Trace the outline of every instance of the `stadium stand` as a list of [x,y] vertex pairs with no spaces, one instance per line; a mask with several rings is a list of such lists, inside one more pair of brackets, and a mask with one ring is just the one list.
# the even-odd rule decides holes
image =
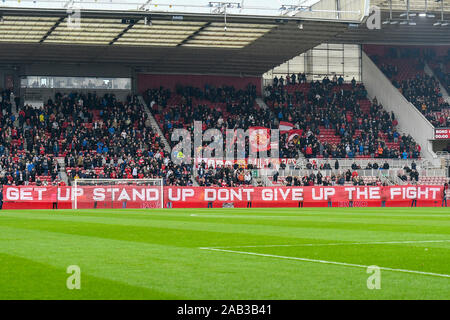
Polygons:
[[[280,158],[306,158],[313,161],[306,165],[303,172],[296,175],[280,175],[277,171],[268,179],[272,185],[377,185],[386,184],[379,175],[359,174],[360,170],[383,168],[385,159],[420,159],[420,148],[409,135],[398,133],[395,115],[387,112],[375,100],[369,102],[364,84],[354,81],[345,84],[342,78],[325,78],[321,81],[308,82],[303,74],[287,76],[287,80],[274,78],[272,85],[266,87],[263,93],[268,109],[262,108],[256,102],[257,94],[254,86],[250,85],[244,90],[237,90],[231,86],[197,88],[179,85],[174,92],[166,88],[148,89],[143,96],[153,115],[161,127],[165,140],[170,141],[170,134],[177,128],[193,129],[192,124],[194,120],[203,121],[203,130],[216,127],[224,134],[226,129],[241,128],[247,129],[253,126],[272,128],[293,125],[280,136]],[[175,165],[170,159],[170,151],[166,151],[163,140],[150,125],[150,120],[144,105],[140,104],[137,96],[129,95],[124,102],[117,101],[114,94],[97,95],[73,92],[66,94],[57,93],[54,98],[47,101],[42,109],[35,109],[28,105],[17,107],[17,118],[7,92],[2,91],[2,116],[1,177],[4,184],[61,184],[60,167],[57,158],[63,158],[66,172],[70,180],[81,178],[163,178],[165,185],[191,185],[228,187],[260,184],[261,180],[254,177],[255,172],[253,166],[227,165],[212,167],[203,162],[197,165]],[[316,166],[315,161],[337,158],[373,161],[364,168],[358,166],[339,170],[323,163]],[[408,173],[405,179],[399,172],[398,176],[401,181],[420,183],[440,183],[446,177],[416,177]]]
[[20,108],[18,119],[10,112],[10,103],[4,102],[1,109],[6,109],[6,116],[2,116],[2,144],[0,148],[3,180],[14,184],[59,182],[59,166],[55,158],[63,157],[69,178],[164,178],[167,185],[190,185],[191,167],[173,164],[159,137],[151,128],[143,106],[139,104],[136,96],[129,96],[126,102],[118,102],[112,94],[98,97],[94,94],[83,95],[75,92],[67,94],[56,93],[54,100],[49,100],[41,110],[27,105]]
[[[436,127],[447,127],[450,106],[448,102],[443,99],[443,95],[440,89],[439,82],[440,80],[446,89],[448,87],[449,71],[448,66],[449,56],[438,56],[435,49],[431,48],[411,47],[366,46],[365,50],[380,69],[392,82],[392,83],[404,96],[409,101],[419,110],[423,113],[430,122]],[[436,76],[425,73],[425,65],[428,64]]]
[[297,156],[299,150],[308,158],[419,158],[421,148],[414,141],[411,136],[402,135],[396,130],[397,122],[394,114],[388,114],[376,100],[370,102],[367,98],[367,93],[363,84],[358,84],[354,81],[349,85],[336,77],[331,80],[326,76],[321,82],[317,81],[310,83],[289,83],[285,85],[274,78],[273,85],[266,88],[266,102],[272,109],[278,120],[294,124],[294,128],[300,131],[298,139],[291,139],[289,131],[283,135],[281,155]]

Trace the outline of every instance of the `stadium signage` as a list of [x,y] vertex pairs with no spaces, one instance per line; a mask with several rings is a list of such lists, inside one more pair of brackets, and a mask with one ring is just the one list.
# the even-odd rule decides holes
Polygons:
[[435,133],[434,138],[437,139],[450,139],[450,128],[445,128],[447,129],[435,129]]
[[331,202],[333,206],[380,206],[381,201],[385,201],[391,206],[402,206],[409,205],[412,200],[418,200],[422,205],[435,206],[442,200],[443,186],[376,186],[284,187],[255,187],[251,186],[230,188],[208,187],[176,187],[122,186],[85,186],[76,188],[76,196],[74,187],[4,186],[4,208],[51,208],[54,203],[58,203],[58,208],[72,208],[75,200],[77,201],[77,208],[95,208],[99,207],[118,208],[146,208],[179,207],[201,208],[212,204],[216,207],[228,203],[233,203],[234,207],[244,207],[251,202],[252,206],[271,207],[325,206]]

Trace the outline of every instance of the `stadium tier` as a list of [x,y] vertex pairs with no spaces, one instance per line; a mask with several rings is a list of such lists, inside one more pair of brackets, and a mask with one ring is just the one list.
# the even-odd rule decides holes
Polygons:
[[[392,83],[404,96],[410,102],[425,115],[428,120],[436,127],[449,127],[449,111],[450,107],[449,102],[444,96],[442,89],[448,91],[449,87],[450,63],[450,49],[445,51],[446,47],[436,49],[432,47],[399,47],[366,45],[365,50],[382,71],[392,82]],[[427,65],[428,72],[424,71]]]
[[[0,149],[2,164],[2,178],[5,185],[64,185],[60,171],[64,170],[69,179],[67,183],[79,178],[119,179],[164,178],[164,185],[190,186],[194,181],[201,186],[232,187],[242,185],[262,185],[254,166],[230,165],[211,166],[205,162],[186,164],[174,164],[165,146],[175,128],[193,129],[192,121],[201,121],[203,130],[215,128],[224,133],[228,129],[263,127],[275,129],[282,128],[280,140],[280,159],[342,159],[369,160],[375,163],[380,159],[420,159],[420,147],[410,135],[400,134],[397,130],[397,121],[393,113],[389,114],[375,101],[369,102],[363,83],[343,83],[342,79],[325,77],[322,81],[307,82],[302,75],[298,75],[299,83],[292,74],[285,84],[282,76],[264,89],[265,104],[256,104],[257,94],[254,86],[248,85],[246,89],[237,90],[231,86],[216,87],[207,85],[203,88],[179,86],[175,92],[163,88],[146,90],[144,98],[165,137],[159,136],[152,124],[146,106],[139,101],[138,97],[129,95],[124,102],[117,101],[113,93],[102,96],[73,92],[66,94],[56,93],[53,99],[49,99],[41,110],[27,105],[14,107],[5,91],[2,139],[6,142]],[[307,176],[280,176],[278,181],[268,177],[272,184],[297,185],[363,185],[382,184],[378,176],[366,176],[355,178],[356,168],[352,167],[351,180],[346,173],[337,171],[320,179]],[[246,143],[246,158],[249,154],[249,142],[247,138]],[[208,149],[208,142],[203,142],[203,149]],[[418,183],[429,180],[414,180]],[[374,168],[386,169],[381,165]],[[17,120],[12,108],[16,110]],[[305,169],[312,169],[305,164]]]

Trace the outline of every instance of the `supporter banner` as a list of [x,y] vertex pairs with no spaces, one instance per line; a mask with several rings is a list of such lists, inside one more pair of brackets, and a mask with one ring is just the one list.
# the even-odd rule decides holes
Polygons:
[[51,208],[55,207],[60,208],[75,208],[75,197],[76,199],[76,208],[161,208],[161,187],[156,186],[118,185],[112,185],[108,186],[85,186],[73,187],[63,186],[59,187],[49,186],[3,186],[4,202],[3,209],[12,208],[31,208],[35,205],[39,208],[47,207]]
[[287,145],[291,142],[294,144],[296,144],[302,135],[303,131],[304,130],[298,129],[293,129],[288,132],[288,138],[286,141],[286,145]]
[[[181,208],[226,207],[224,206],[245,207],[249,206],[256,207],[324,207],[328,206],[337,207],[378,207],[382,205],[393,207],[409,206],[417,199],[417,206],[441,206],[443,193],[443,186],[407,186],[391,186],[387,187],[377,186],[301,187],[255,187],[251,186],[231,188],[207,187],[164,187],[164,207]],[[161,208],[161,187],[145,186],[125,186],[113,185],[111,186],[93,186],[77,188],[77,208]],[[75,189],[70,187],[4,186],[4,209],[33,209],[58,208],[73,208],[75,196]]]
[[263,127],[255,126],[257,127],[250,127],[249,130],[249,141],[253,152],[270,150],[271,146],[270,141],[270,129]]
[[450,128],[445,128],[447,129],[435,129],[435,132],[434,139],[450,139]]
[[256,168],[262,169],[267,168],[269,164],[275,165],[278,164],[283,163],[286,165],[295,165],[297,160],[294,158],[282,158],[278,159],[266,158],[252,158],[240,159],[228,160],[205,158],[197,158],[195,162],[197,167],[204,161],[208,167],[212,167],[214,168],[218,166],[232,166],[235,164],[242,166],[247,167],[248,164],[252,164]]

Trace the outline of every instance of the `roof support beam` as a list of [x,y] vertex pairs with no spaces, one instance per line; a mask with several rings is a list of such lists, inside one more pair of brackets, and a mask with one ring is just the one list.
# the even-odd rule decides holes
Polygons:
[[65,17],[61,17],[49,30],[43,37],[39,42],[40,43],[44,42],[58,26],[64,21]]
[[192,39],[203,30],[212,24],[210,23],[212,22],[207,22],[201,27],[197,30],[187,37],[176,46],[180,46],[186,43],[190,40]]
[[136,19],[131,23],[120,33],[108,44],[111,45],[113,44],[119,39],[127,32],[137,23],[138,23],[140,19]]

